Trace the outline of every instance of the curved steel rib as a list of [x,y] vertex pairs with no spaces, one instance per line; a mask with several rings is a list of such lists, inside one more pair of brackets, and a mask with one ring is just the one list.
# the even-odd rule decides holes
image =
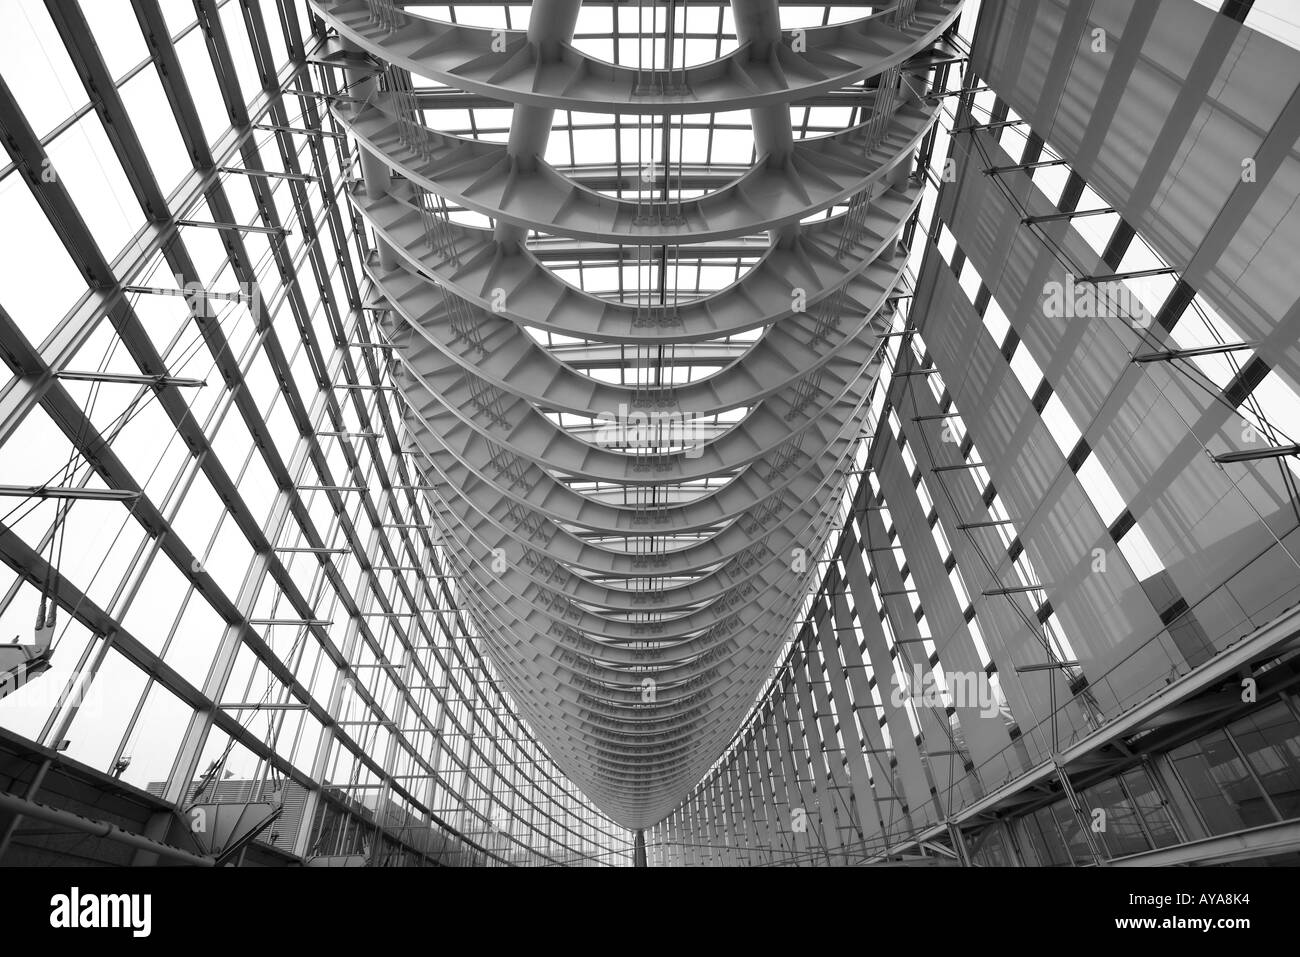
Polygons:
[[619,114],[671,114],[732,111],[785,105],[876,76],[930,46],[957,19],[961,0],[921,0],[907,26],[896,25],[893,4],[857,21],[803,30],[799,53],[792,35],[785,35],[766,52],[746,42],[723,58],[683,69],[644,70],[602,62],[564,42],[554,56],[547,56],[522,32],[453,24],[399,11],[393,18],[372,19],[371,5],[360,0],[311,0],[311,6],[341,35],[378,59],[440,84],[515,105]]
[[[379,248],[366,267],[395,352],[392,370],[457,586],[506,685],[561,767],[617,820],[640,827],[675,805],[735,732],[788,633],[846,491],[906,256],[897,239],[921,198],[910,174],[911,156],[936,119],[937,108],[912,94],[898,73],[954,22],[961,2],[907,0],[856,22],[808,30],[798,43],[779,30],[772,0],[736,0],[740,48],[718,61],[674,71],[639,71],[598,63],[569,44],[577,0],[542,0],[528,34],[444,24],[405,13],[386,0],[311,0],[344,39],[389,64],[387,90],[362,82],[331,108],[360,148],[365,179],[348,197]],[[541,159],[554,108],[644,115],[751,109],[759,162],[721,189],[679,202],[631,202],[587,189]],[[767,232],[771,239],[751,269],[718,291],[651,307],[591,293],[563,281],[524,239],[528,230],[587,243],[681,248],[706,257],[712,244]],[[515,122],[506,145],[472,141],[427,129],[400,70],[514,105]],[[784,127],[788,105],[816,93],[877,76],[867,122],[830,136],[795,141]],[[718,367],[708,375],[675,382],[668,353],[679,347]],[[596,373],[624,355],[654,374],[613,381]],[[482,229],[447,213],[450,205],[492,221]]]

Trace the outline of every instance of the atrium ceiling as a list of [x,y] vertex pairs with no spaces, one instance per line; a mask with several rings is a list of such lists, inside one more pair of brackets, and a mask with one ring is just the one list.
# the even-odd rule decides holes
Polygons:
[[[1020,808],[1067,741],[1081,749],[1079,778],[1137,753],[1104,737],[1118,718],[1185,678],[1210,681],[1249,632],[1260,672],[1295,631],[1269,624],[1293,609],[1298,461],[1293,282],[1277,264],[1290,254],[1300,97],[1287,82],[1300,34],[1285,0],[895,0],[827,5],[806,0],[553,0],[432,4],[395,0],[17,0],[0,11],[0,356],[0,621],[23,640],[0,645],[0,758],[43,749],[28,792],[0,808],[0,859],[47,787],[131,788],[139,826],[184,859],[168,819],[214,792],[295,805],[262,848],[285,858],[552,864],[644,860],[647,835],[665,863],[837,855],[863,863],[944,842],[964,856],[953,814],[979,832],[990,800]],[[1107,280],[1125,292],[1121,315],[1074,323],[1047,295]],[[978,707],[954,697],[953,673],[988,691]],[[1181,697],[1157,720],[1191,735]],[[1083,813],[1060,766],[1060,799]]]
[[[313,5],[343,40],[337,55],[350,81],[333,112],[362,148],[362,180],[350,199],[376,237],[377,254],[367,265],[395,350],[409,429],[424,456],[429,490],[483,640],[524,713],[560,764],[617,821],[640,828],[663,817],[717,757],[756,697],[811,585],[852,469],[907,258],[899,238],[921,199],[914,159],[940,115],[933,66],[955,52],[945,42],[962,4],[927,0],[879,6],[843,22],[788,29],[769,0],[732,4],[736,44],[701,51],[691,28],[723,8],[646,4],[618,9],[618,19],[635,13],[637,31],[617,41],[631,61],[611,65],[573,42],[583,5],[572,0],[534,2],[526,29],[459,25],[376,3],[320,2]],[[511,114],[504,144],[428,129],[423,107],[451,95],[486,97]],[[604,149],[548,150],[556,117],[577,112],[601,118]],[[793,117],[820,95],[854,103],[842,130],[796,136]],[[713,117],[732,117],[730,152],[745,165],[714,165]],[[579,276],[542,257],[559,247],[578,264]],[[583,181],[597,170],[614,181],[600,189]],[[611,265],[593,266],[588,250],[602,250]],[[596,367],[615,348],[620,365]]]

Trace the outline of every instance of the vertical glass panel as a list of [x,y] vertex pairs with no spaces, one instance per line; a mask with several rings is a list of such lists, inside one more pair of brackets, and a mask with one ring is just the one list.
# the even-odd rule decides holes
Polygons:
[[[0,271],[0,304],[32,344],[40,345],[87,289],[85,281],[20,175],[10,174],[0,181],[0,221],[6,225],[0,232],[0,258],[7,266]],[[30,276],[43,276],[43,282],[30,282]]]
[[127,242],[144,223],[144,214],[120,164],[97,114],[89,113],[55,139],[46,149],[58,179],[76,203],[79,212],[104,257],[112,261]]
[[1123,856],[1137,853],[1150,849],[1150,844],[1145,835],[1137,812],[1121,788],[1117,779],[1109,779],[1083,792],[1084,805],[1091,810],[1095,820],[1098,811],[1104,812],[1103,825],[1097,832],[1111,856]]
[[146,684],[146,675],[115,649],[109,648],[91,686],[92,690],[72,723],[67,739],[69,743],[65,754],[100,771],[111,772],[113,759],[139,703]]
[[1065,865],[1070,862],[1070,855],[1061,839],[1061,832],[1057,830],[1056,821],[1052,816],[1052,811],[1044,808],[1024,819],[1024,830],[1033,845],[1041,866]]
[[130,0],[77,0],[111,76],[117,82],[129,70],[148,58],[149,52],[132,7]]
[[177,56],[183,68],[208,144],[214,143],[230,126],[230,121],[201,29],[195,29],[188,32],[176,45]]
[[1197,808],[1211,834],[1221,834],[1244,828],[1273,822],[1276,818],[1246,765],[1241,760],[1228,738],[1222,731],[1216,731],[1171,752],[1174,764],[1190,798]]
[[54,25],[40,0],[7,0],[4,11],[3,29],[0,29],[0,73],[36,136],[42,138],[89,101],[88,97]]
[[120,94],[127,112],[134,120],[133,127],[143,149],[155,178],[164,194],[169,194],[192,168],[192,164],[155,68],[146,68],[120,87]]
[[164,782],[175,759],[193,711],[177,697],[160,684],[154,683],[150,689],[141,712],[123,745],[121,759],[125,766],[119,775],[121,779],[142,789]]
[[1133,803],[1141,817],[1147,833],[1156,848],[1165,847],[1177,843],[1179,839],[1178,834],[1162,796],[1155,786],[1147,772],[1142,768],[1137,768],[1124,773],[1121,777],[1125,786],[1132,799]]
[[1300,816],[1300,724],[1285,702],[1278,701],[1256,714],[1250,715],[1228,726],[1228,730],[1246,757],[1259,780],[1283,819]]
[[1070,861],[1077,865],[1093,862],[1092,856],[1085,837],[1073,812],[1065,801],[1058,801],[1049,809],[1063,838]]

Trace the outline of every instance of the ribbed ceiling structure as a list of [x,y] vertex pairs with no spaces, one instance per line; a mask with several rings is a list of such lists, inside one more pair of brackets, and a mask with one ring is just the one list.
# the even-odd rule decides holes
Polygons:
[[[735,0],[736,49],[722,58],[685,67],[672,64],[673,45],[642,36],[659,54],[634,65],[602,63],[571,44],[582,3],[572,0],[534,2],[527,32],[473,27],[431,19],[383,0],[312,0],[314,9],[339,33],[350,85],[333,109],[363,148],[362,173],[350,196],[381,251],[368,265],[378,308],[385,310],[408,424],[466,601],[505,682],[561,767],[615,818],[631,828],[652,824],[677,805],[723,749],[756,697],[810,582],[850,471],[906,256],[898,237],[921,196],[911,158],[937,116],[936,103],[923,95],[933,47],[961,10],[960,0],[900,0],[849,23],[784,31],[774,0]],[[642,144],[634,184],[602,193],[543,160],[556,110],[616,115]],[[748,111],[756,160],[743,174],[710,191],[686,184],[682,116]],[[425,99],[455,90],[513,110],[508,143],[495,143],[436,132],[425,123]],[[790,108],[854,85],[871,92],[864,122],[830,135],[795,139]],[[564,241],[606,250],[624,275],[619,296],[582,289],[556,273],[538,251]],[[676,284],[673,262],[702,261],[726,243],[750,243],[757,261],[714,290]],[[701,378],[683,374],[688,353],[717,369]],[[617,377],[593,373],[597,353],[622,367]]]

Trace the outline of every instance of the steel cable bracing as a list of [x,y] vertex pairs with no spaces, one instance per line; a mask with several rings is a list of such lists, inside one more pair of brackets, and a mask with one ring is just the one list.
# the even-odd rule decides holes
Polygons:
[[[961,12],[958,0],[900,2],[849,23],[782,32],[775,2],[735,1],[738,49],[695,67],[686,63],[685,8],[670,7],[661,44],[655,11],[642,11],[634,66],[607,65],[572,45],[580,2],[547,0],[532,5],[528,31],[475,28],[412,15],[387,0],[313,0],[313,7],[347,44],[384,64],[383,81],[333,101],[334,116],[360,148],[365,179],[348,196],[379,247],[367,264],[394,348],[392,369],[430,504],[463,599],[506,685],[561,767],[621,824],[651,825],[676,806],[733,738],[802,607],[850,477],[906,257],[897,239],[921,200],[911,161],[940,111],[908,81],[909,60],[931,48]],[[637,140],[619,149],[619,161],[637,164],[635,181],[611,196],[585,187],[543,158],[555,111],[613,114]],[[695,196],[686,187],[685,115],[750,110],[756,160],[730,183]],[[506,144],[435,132],[423,122],[421,92],[427,82],[487,97],[514,111]],[[540,258],[530,233],[620,248],[619,296],[601,296],[569,283]],[[794,140],[789,109],[809,97],[856,83],[872,84],[864,122],[832,135]],[[769,239],[754,265],[717,293],[683,288],[684,264],[709,256],[709,244],[764,234]],[[733,356],[704,378],[679,375],[692,346],[739,338]],[[583,371],[583,358],[608,345],[621,350],[623,373],[599,379]],[[488,218],[490,226],[472,226],[459,209]]]

